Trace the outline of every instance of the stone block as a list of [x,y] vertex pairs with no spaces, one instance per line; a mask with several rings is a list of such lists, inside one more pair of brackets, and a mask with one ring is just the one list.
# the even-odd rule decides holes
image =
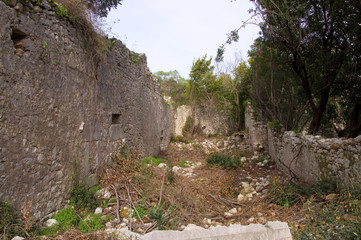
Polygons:
[[204,229],[200,227],[194,226],[190,226],[186,227],[183,231],[154,231],[150,233],[146,234],[139,239],[144,240],[161,240],[165,239],[180,240],[234,240],[238,239],[247,240],[292,240],[292,236],[288,227],[287,223],[281,222],[269,222],[265,225],[258,224],[242,225],[237,225],[223,226],[211,227],[208,229]]
[[121,139],[125,137],[125,135],[120,124],[112,124],[109,129],[110,139],[112,141],[120,140]]

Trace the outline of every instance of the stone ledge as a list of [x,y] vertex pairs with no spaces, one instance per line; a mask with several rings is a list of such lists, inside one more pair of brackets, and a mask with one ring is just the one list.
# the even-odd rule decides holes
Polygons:
[[292,240],[292,236],[288,227],[287,223],[283,222],[276,221],[274,222],[269,222],[265,225],[258,224],[242,225],[231,225],[228,227],[224,226],[212,227],[206,229],[192,225],[188,226],[187,228],[182,231],[154,231],[145,235],[139,238],[142,240],[161,240],[165,239],[180,240],[232,240],[240,239],[245,240]]

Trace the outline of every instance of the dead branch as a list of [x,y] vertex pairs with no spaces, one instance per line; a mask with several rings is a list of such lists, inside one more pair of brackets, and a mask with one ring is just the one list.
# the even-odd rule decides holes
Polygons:
[[117,203],[116,201],[117,206],[116,213],[117,218],[120,222],[120,217],[119,213],[120,209],[119,198],[118,193],[114,185],[112,183],[111,186],[112,187],[114,191],[116,196],[116,199]]
[[163,191],[164,181],[165,183],[166,168],[164,171],[162,183],[160,192],[160,196],[158,204],[158,208],[159,208],[161,203]]
[[153,230],[157,227],[157,222],[154,222],[153,224],[148,227],[145,231],[145,233],[147,233]]
[[129,201],[130,209],[130,217],[129,226],[129,230],[132,231],[132,206],[130,193],[128,184],[130,183],[128,182],[126,182],[125,185],[127,192]]

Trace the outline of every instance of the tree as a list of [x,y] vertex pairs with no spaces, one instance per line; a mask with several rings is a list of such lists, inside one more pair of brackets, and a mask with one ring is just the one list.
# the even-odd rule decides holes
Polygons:
[[358,33],[360,28],[359,23],[361,20],[360,15],[355,12],[356,8],[353,1],[325,0],[310,0],[302,1],[294,0],[288,1],[276,0],[272,1],[268,0],[257,0],[255,3],[257,12],[263,17],[264,23],[262,27],[263,36],[270,41],[273,42],[275,47],[289,55],[289,64],[298,77],[305,93],[307,97],[307,104],[312,112],[312,119],[308,129],[310,133],[315,133],[319,130],[322,118],[324,114],[332,92],[335,87],[336,82],[341,81],[340,76],[343,67],[348,63],[350,55],[354,48],[359,38],[356,34]]
[[250,70],[245,61],[241,61],[231,70],[231,74],[220,73],[219,79],[223,82],[224,90],[224,98],[228,101],[229,105],[228,110],[230,117],[235,123],[236,128],[239,132],[243,128],[244,124],[244,108],[243,104],[248,98]]
[[112,8],[116,8],[119,5],[121,5],[122,0],[86,0],[86,4],[91,11],[95,14],[101,17],[107,17],[107,16],[109,12]]
[[301,87],[298,83],[298,78],[294,72],[288,67],[288,55],[274,48],[271,42],[263,38],[256,39],[249,52],[250,59],[249,60],[250,67],[249,86],[249,95],[255,108],[256,108],[264,120],[269,121],[279,120],[287,130],[296,129],[301,129],[309,119],[308,115],[304,116],[304,102],[305,96]]
[[186,93],[189,98],[192,105],[201,105],[206,102],[209,104],[218,99],[220,102],[222,94],[218,94],[223,88],[222,83],[213,72],[215,67],[211,65],[212,58],[207,59],[207,54],[203,58],[199,59],[193,63],[190,74],[190,78],[188,82]]
[[[347,96],[347,100],[339,91],[335,91],[338,85],[346,87],[359,86],[360,82],[358,78],[360,72],[351,66],[360,61],[360,39],[361,5],[359,1],[347,0],[343,1],[337,0],[291,0],[287,1],[281,0],[255,0],[253,13],[262,19],[261,27],[263,40],[268,43],[279,52],[284,54],[287,61],[287,65],[297,76],[298,82],[295,86],[302,86],[305,98],[306,111],[313,114],[308,129],[309,133],[316,133],[319,129],[323,118],[329,107],[330,99],[334,100],[336,96],[343,101],[351,103],[354,107],[350,113],[349,120],[350,130],[355,131],[350,136],[359,133],[361,129],[360,118],[361,107],[356,92],[351,89],[346,90],[353,96]],[[237,36],[233,30],[229,37],[229,42],[236,41]],[[352,69],[353,80],[347,79],[346,69]],[[218,52],[222,54],[222,49]],[[354,84],[344,84],[349,82]]]
[[187,81],[182,77],[181,76],[177,70],[172,70],[174,71],[165,72],[163,71],[159,71],[153,74],[153,75],[157,80],[160,84],[161,91],[163,96],[170,96],[174,102],[174,106],[177,107],[181,105],[186,104],[187,99],[185,94],[185,90],[187,85]]

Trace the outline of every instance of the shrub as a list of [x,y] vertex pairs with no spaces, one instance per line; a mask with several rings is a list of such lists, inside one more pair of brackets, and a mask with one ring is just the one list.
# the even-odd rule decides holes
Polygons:
[[100,201],[96,198],[95,193],[101,187],[97,186],[89,189],[83,184],[79,184],[75,183],[72,190],[70,192],[70,204],[74,206],[77,209],[87,209],[93,211],[96,207],[100,205]]
[[207,163],[211,164],[215,164],[221,166],[226,169],[234,169],[238,167],[240,167],[244,168],[244,162],[243,164],[239,157],[235,157],[233,158],[230,156],[225,154],[219,153],[215,153],[211,155],[210,155],[207,160]]
[[339,192],[330,200],[323,201],[321,200],[317,202],[312,198],[306,202],[304,206],[306,214],[301,226],[291,228],[294,239],[361,239],[361,201],[359,194],[343,190],[344,191]]
[[84,233],[88,233],[100,230],[104,228],[104,224],[101,218],[102,214],[97,214],[89,213],[91,214],[87,215],[86,219],[81,220],[79,223],[79,230]]
[[[139,214],[140,218],[142,218],[146,215],[150,213],[149,212],[146,208],[139,206],[137,206],[135,207],[137,211]],[[137,213],[136,212],[136,211],[131,212],[133,213],[133,217],[137,219],[139,218]]]
[[272,182],[273,187],[271,193],[271,197],[273,202],[277,204],[286,208],[293,206],[301,201],[301,198],[303,194],[304,196],[304,192],[301,186],[296,184],[292,183],[283,184],[279,182],[278,178]]
[[157,157],[148,157],[146,159],[145,157],[142,161],[141,160],[142,164],[152,164],[156,166],[157,166],[161,163],[164,163],[165,160],[161,158]]
[[282,126],[279,120],[274,120],[276,121],[270,122],[268,123],[268,127],[273,130],[277,132],[280,132],[282,128]]
[[15,210],[9,202],[4,202],[0,201],[0,234],[3,236],[7,236],[11,237],[22,233],[20,229],[16,227],[19,223],[19,219],[17,214]]
[[71,207],[67,207],[67,208],[61,210],[56,214],[53,217],[54,219],[58,221],[58,225],[64,230],[70,229],[71,228],[78,225],[78,218],[75,209]]

